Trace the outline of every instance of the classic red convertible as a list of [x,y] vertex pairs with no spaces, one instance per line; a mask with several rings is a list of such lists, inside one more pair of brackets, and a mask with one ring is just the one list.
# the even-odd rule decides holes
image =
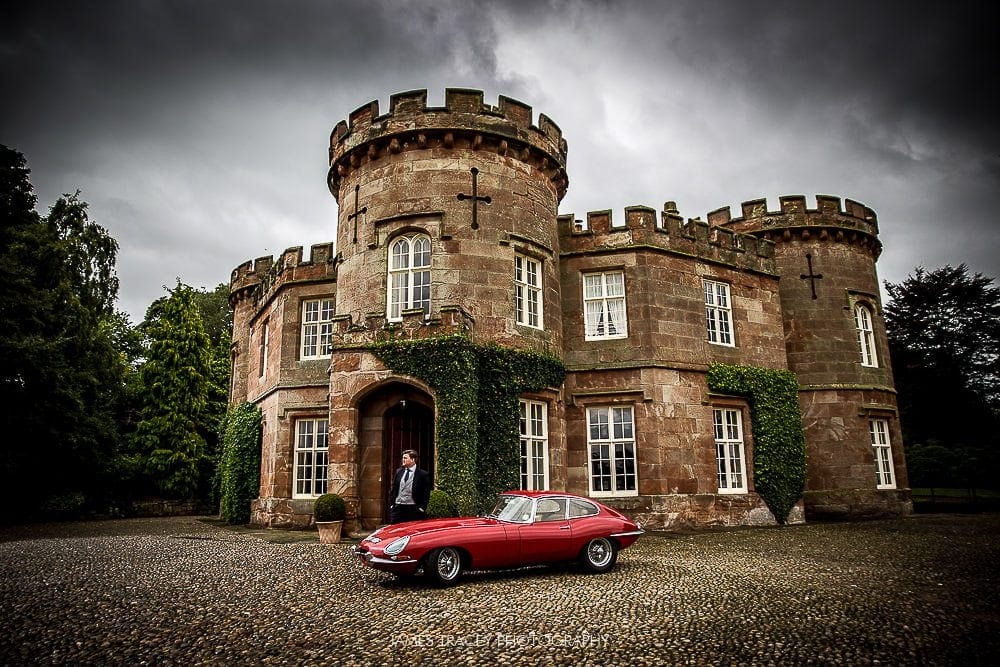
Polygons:
[[367,537],[352,550],[366,565],[401,576],[411,576],[422,570],[427,577],[441,585],[453,584],[464,570],[500,569],[578,559],[590,572],[603,572],[615,565],[618,551],[633,544],[644,532],[639,525],[618,512],[590,499],[570,494],[544,491],[510,491],[501,495],[493,511],[484,517],[434,519],[383,526]]

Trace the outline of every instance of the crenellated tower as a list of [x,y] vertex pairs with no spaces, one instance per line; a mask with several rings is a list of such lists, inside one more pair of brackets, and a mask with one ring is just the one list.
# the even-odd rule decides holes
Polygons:
[[[331,136],[328,185],[339,204],[337,244],[339,263],[338,315],[349,315],[355,323],[383,314],[390,322],[401,320],[404,311],[420,304],[426,317],[436,317],[443,307],[459,306],[473,318],[475,339],[523,347],[560,348],[561,317],[556,212],[567,187],[566,144],[558,127],[543,114],[534,126],[531,107],[501,95],[498,106],[485,105],[481,90],[447,89],[444,107],[428,107],[425,89],[392,95],[387,113],[380,114],[377,100],[361,106],[336,126]],[[538,283],[544,286],[542,320],[527,326],[515,326],[513,292],[515,255],[522,255],[543,273]],[[427,277],[409,269],[422,265],[434,267]]]
[[[797,375],[801,387],[800,398],[808,447],[807,516],[831,516],[910,511],[900,426],[875,264],[882,250],[876,214],[871,208],[849,199],[818,195],[816,209],[807,208],[805,196],[781,196],[779,210],[769,211],[765,199],[743,202],[740,218],[732,218],[728,206],[707,214],[710,227],[751,234],[774,243],[774,260],[780,277],[779,288],[789,368]],[[890,443],[896,473],[891,485],[881,478],[877,487],[893,487],[872,491],[874,440],[884,435]]]

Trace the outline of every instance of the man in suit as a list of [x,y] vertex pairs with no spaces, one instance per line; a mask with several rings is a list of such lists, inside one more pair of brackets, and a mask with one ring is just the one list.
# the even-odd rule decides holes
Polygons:
[[389,498],[390,507],[389,520],[391,524],[424,519],[426,515],[426,510],[430,495],[430,478],[427,472],[417,468],[417,452],[413,450],[405,450],[402,455],[402,466],[395,472]]

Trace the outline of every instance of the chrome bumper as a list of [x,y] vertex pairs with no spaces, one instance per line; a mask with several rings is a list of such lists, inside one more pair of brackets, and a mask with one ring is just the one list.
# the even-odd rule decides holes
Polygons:
[[646,532],[640,528],[636,530],[632,531],[616,533],[612,533],[609,537],[628,537],[635,536],[637,537],[642,535]]
[[415,561],[411,560],[395,560],[384,558],[376,557],[366,550],[357,545],[351,548],[353,554],[366,564],[374,566],[383,566],[383,568],[405,568],[415,566]]

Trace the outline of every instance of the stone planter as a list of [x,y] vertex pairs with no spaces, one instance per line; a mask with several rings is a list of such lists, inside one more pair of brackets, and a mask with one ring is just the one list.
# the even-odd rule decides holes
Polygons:
[[321,522],[317,521],[316,524],[319,534],[321,544],[335,544],[340,543],[343,521],[337,521]]

